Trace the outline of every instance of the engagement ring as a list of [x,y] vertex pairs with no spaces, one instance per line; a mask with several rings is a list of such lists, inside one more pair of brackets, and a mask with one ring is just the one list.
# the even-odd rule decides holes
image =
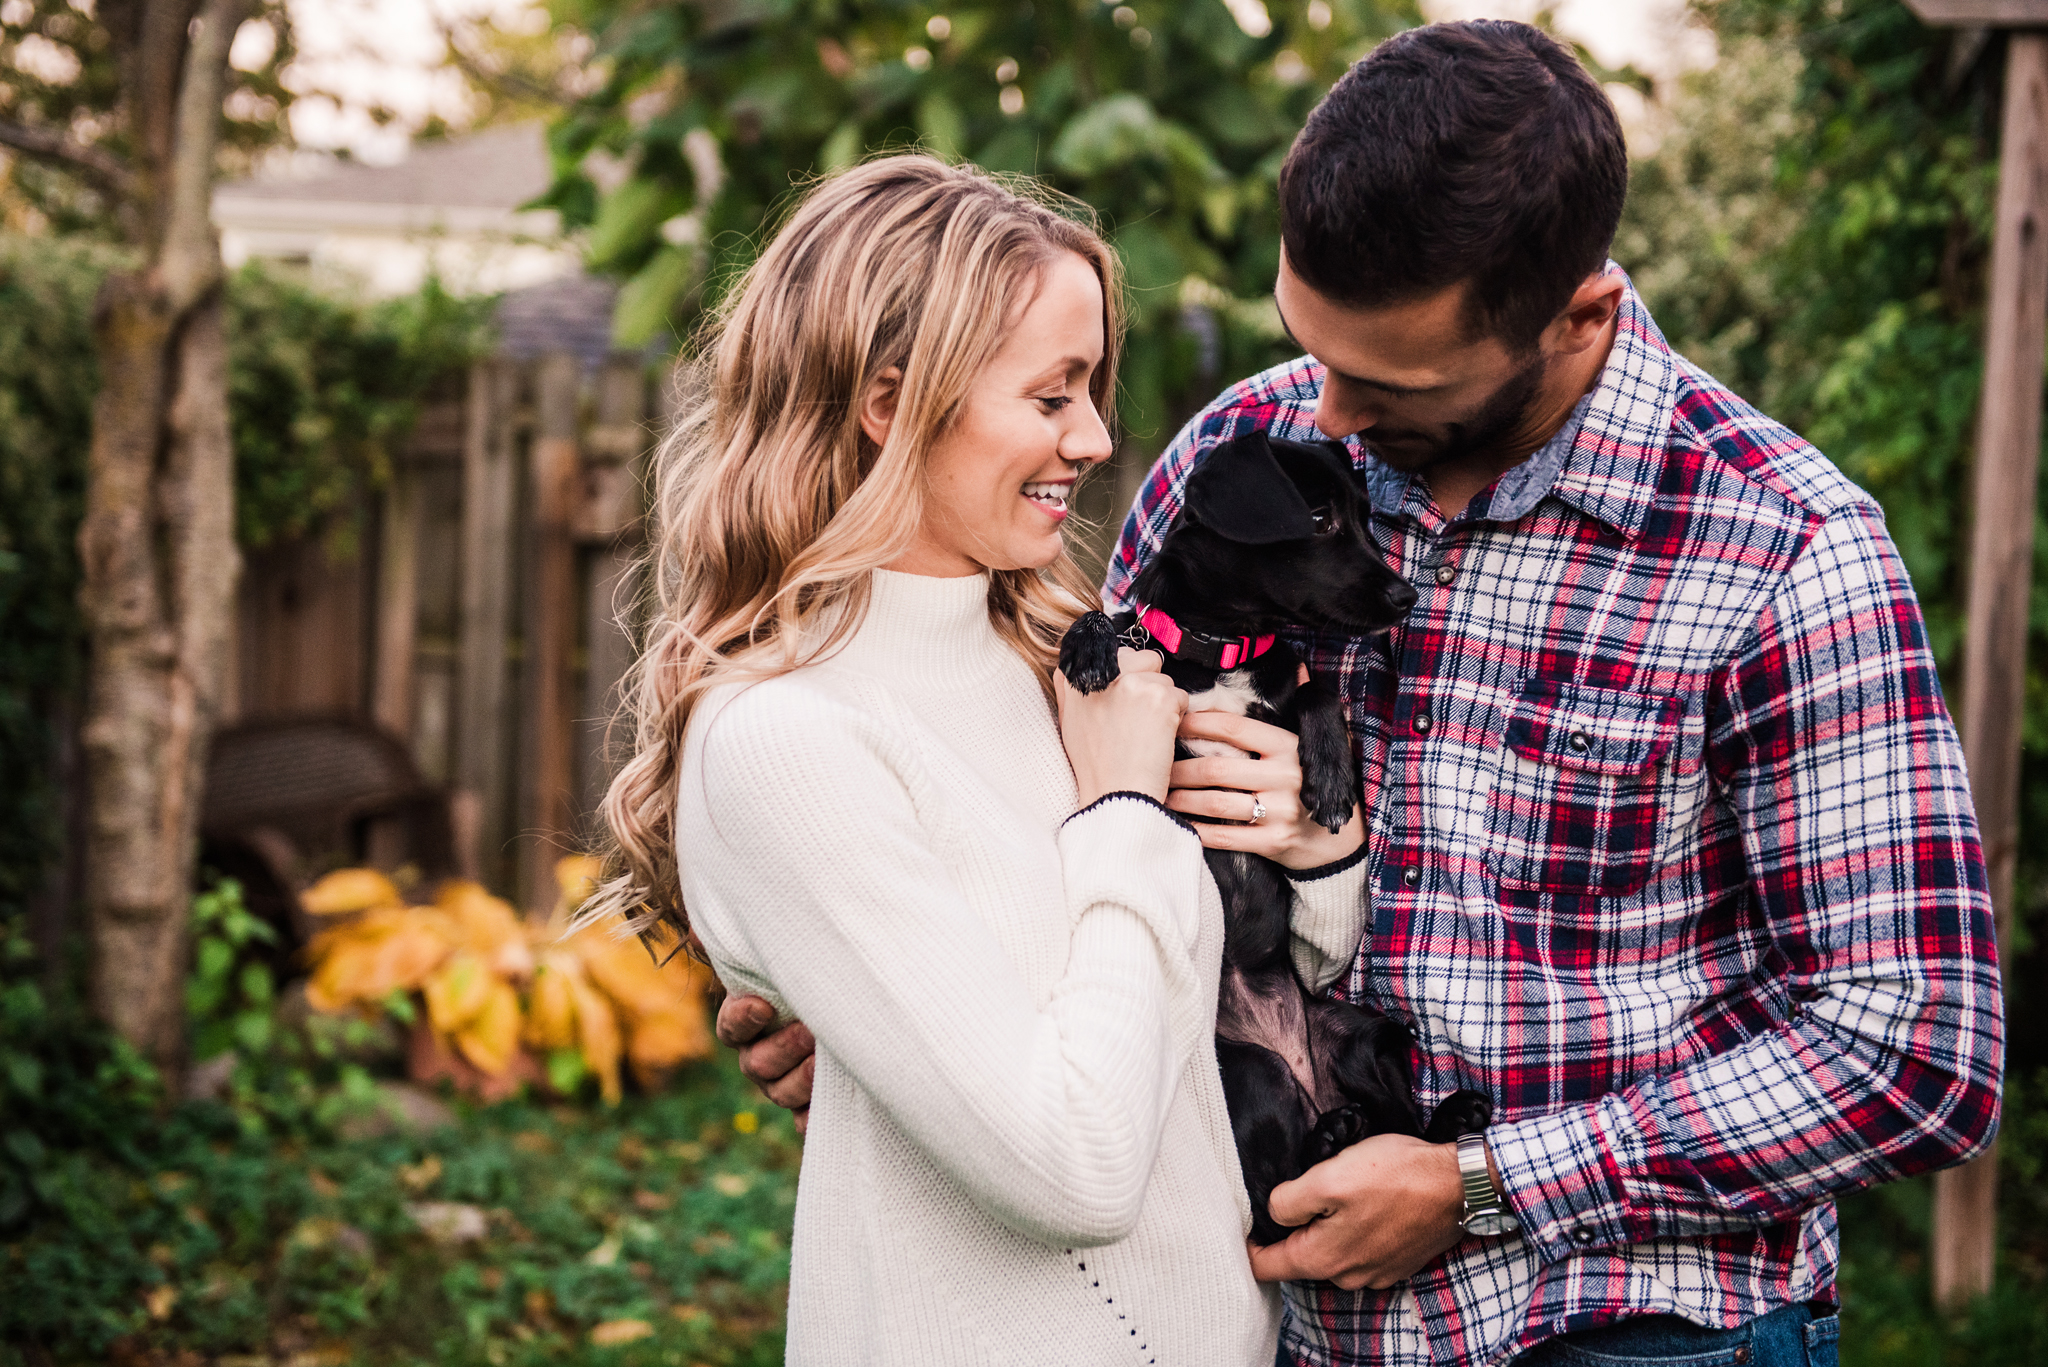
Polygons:
[[1261,821],[1266,813],[1266,808],[1263,802],[1259,797],[1255,796],[1253,810],[1250,823],[1255,824]]

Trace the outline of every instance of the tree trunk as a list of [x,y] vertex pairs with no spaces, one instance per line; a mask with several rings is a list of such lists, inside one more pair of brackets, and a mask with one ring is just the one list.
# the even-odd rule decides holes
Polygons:
[[143,225],[144,265],[108,278],[97,305],[96,328],[103,384],[95,406],[86,511],[80,534],[91,667],[83,739],[89,786],[85,896],[94,944],[94,1003],[103,1020],[173,1076],[182,1062],[186,927],[206,753],[223,687],[238,555],[234,543],[221,258],[208,213],[228,49],[246,0],[111,0],[101,7],[122,56],[124,111],[142,154],[136,220]]

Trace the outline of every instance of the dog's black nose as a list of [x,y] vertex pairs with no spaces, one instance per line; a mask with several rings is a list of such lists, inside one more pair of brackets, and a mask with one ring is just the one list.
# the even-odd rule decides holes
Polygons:
[[1396,612],[1404,614],[1412,608],[1418,597],[1417,590],[1407,581],[1397,581],[1387,590],[1387,596],[1390,607]]

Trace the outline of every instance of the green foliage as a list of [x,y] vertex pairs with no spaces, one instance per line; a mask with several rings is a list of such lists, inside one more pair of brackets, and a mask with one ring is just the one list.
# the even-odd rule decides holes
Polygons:
[[17,904],[40,882],[59,819],[55,792],[45,778],[54,741],[53,718],[80,685],[75,530],[84,508],[84,458],[98,373],[89,320],[94,293],[111,257],[102,250],[0,236],[0,773],[10,777],[0,788],[0,905]]
[[236,525],[239,542],[248,548],[351,524],[365,494],[389,479],[392,446],[411,426],[430,387],[484,353],[491,300],[457,298],[431,280],[418,294],[367,305],[334,298],[250,265],[234,275],[228,295],[230,350],[229,398],[236,467]]
[[[1321,90],[1372,43],[1419,18],[1410,0],[1272,1],[1270,33],[1249,35],[1219,0],[1128,6],[976,0],[943,7],[759,0],[729,5],[583,0],[556,8],[594,34],[604,83],[573,106],[553,132],[559,178],[549,198],[572,224],[589,224],[592,265],[628,278],[617,319],[620,340],[634,346],[653,334],[688,335],[722,286],[753,257],[765,223],[794,187],[876,149],[916,146],[998,171],[1034,173],[1097,209],[1129,268],[1134,317],[1125,359],[1121,416],[1133,434],[1156,441],[1217,383],[1290,355],[1268,297],[1279,254],[1274,202],[1280,157]],[[585,164],[598,151],[625,163],[631,174],[602,195]]]
[[61,1209],[64,1195],[58,1167],[64,1154],[95,1147],[121,1161],[138,1161],[138,1119],[145,1117],[157,1095],[157,1077],[142,1057],[83,1018],[75,1003],[51,1000],[37,972],[38,965],[20,917],[0,916],[0,1240],[16,1238],[21,1230]]
[[255,1056],[268,1052],[273,1042],[272,1013],[276,998],[276,984],[269,966],[249,952],[256,947],[276,943],[276,930],[247,910],[239,882],[225,878],[193,899],[188,925],[193,947],[193,966],[184,991],[192,1061],[203,1062],[234,1049]]

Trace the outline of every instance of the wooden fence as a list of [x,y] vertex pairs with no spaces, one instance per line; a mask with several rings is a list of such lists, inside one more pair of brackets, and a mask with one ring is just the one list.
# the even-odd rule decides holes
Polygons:
[[238,611],[238,676],[226,723],[319,716],[367,721],[404,742],[424,780],[449,790],[456,866],[536,908],[552,897],[551,861],[580,845],[610,772],[603,742],[632,645],[619,620],[634,600],[642,474],[666,377],[637,357],[616,358],[592,369],[566,353],[526,362],[496,359],[479,364],[430,404],[401,451],[357,547],[295,542],[250,557]]

